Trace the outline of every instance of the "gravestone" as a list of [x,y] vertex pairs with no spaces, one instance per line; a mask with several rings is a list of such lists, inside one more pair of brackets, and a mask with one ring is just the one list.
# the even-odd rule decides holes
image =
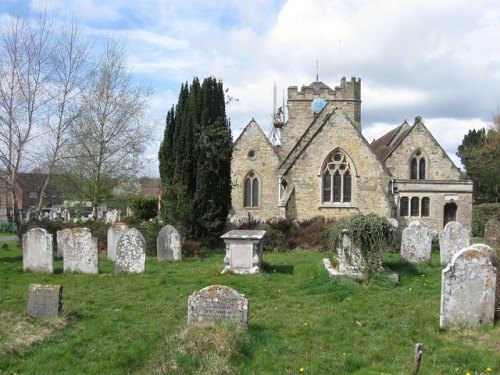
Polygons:
[[122,235],[118,241],[115,268],[115,273],[141,273],[145,271],[146,249],[146,242],[142,234],[136,228],[130,228]]
[[395,228],[399,228],[399,223],[397,219],[393,218],[389,218],[388,220],[391,225]]
[[486,244],[493,247],[498,246],[500,246],[500,220],[491,219],[486,223],[484,233],[484,240]]
[[92,236],[90,229],[86,228],[74,228],[72,230],[63,253],[64,263],[63,268],[65,273],[68,272],[94,274],[98,274],[98,248],[97,239]]
[[247,328],[248,323],[249,305],[249,301],[241,294],[229,287],[220,285],[213,285],[204,288],[198,292],[194,292],[188,299],[188,323],[224,321],[231,322],[238,324],[243,328]]
[[52,235],[48,233],[45,229],[39,228],[34,228],[27,231],[23,236],[22,244],[23,250],[23,271],[40,272],[53,273],[53,250]]
[[116,222],[108,228],[107,239],[107,258],[112,261],[116,261],[116,256],[118,240],[124,232],[130,228],[124,223],[120,222]]
[[232,230],[221,236],[226,245],[226,254],[224,258],[225,267],[221,273],[231,272],[237,274],[254,274],[259,272],[262,263],[263,249],[263,239],[266,233],[266,230]]
[[64,221],[69,221],[71,218],[70,212],[66,209],[65,208],[62,212],[62,217]]
[[404,229],[402,233],[401,252],[401,261],[413,263],[424,263],[429,261],[430,259],[432,247],[432,233],[424,223],[417,220],[410,223],[408,227]]
[[57,231],[56,235],[57,243],[57,249],[56,256],[62,258],[64,255],[64,250],[68,245],[69,247],[69,241],[71,241],[71,229],[67,228],[62,230]]
[[459,223],[455,221],[450,221],[452,222],[447,223],[443,230],[439,235],[440,255],[440,259],[441,265],[445,265],[449,263],[453,257],[453,255],[457,253],[462,249],[470,245],[471,245],[471,240],[470,233]]
[[181,252],[181,244],[180,235],[176,228],[170,225],[165,225],[160,231],[157,238],[157,257],[159,261],[166,260],[181,260],[182,257]]
[[440,318],[440,327],[459,326],[475,327],[484,326],[493,326],[495,309],[496,269],[491,263],[492,251],[489,246],[476,244],[463,249],[453,256],[451,263],[442,271],[441,303]]
[[49,320],[55,318],[57,318],[62,307],[62,291],[63,287],[60,285],[51,285],[29,284],[28,294],[27,313],[32,318],[43,320]]

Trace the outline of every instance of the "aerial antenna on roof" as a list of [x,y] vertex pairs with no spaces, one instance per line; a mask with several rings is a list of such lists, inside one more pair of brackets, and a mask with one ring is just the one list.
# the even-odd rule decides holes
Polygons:
[[274,146],[280,146],[281,142],[281,130],[285,122],[285,111],[284,92],[283,95],[283,103],[280,108],[276,109],[277,103],[277,89],[276,82],[274,82],[273,93],[273,111],[271,128],[268,137],[273,145]]
[[316,82],[319,82],[319,69],[318,58],[316,61]]
[[342,77],[341,59],[341,41],[339,38],[338,42],[338,46],[339,62],[339,77]]

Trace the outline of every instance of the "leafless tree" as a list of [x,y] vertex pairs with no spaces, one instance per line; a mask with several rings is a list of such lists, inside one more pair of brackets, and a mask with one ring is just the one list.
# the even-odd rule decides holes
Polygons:
[[50,43],[51,29],[52,25],[49,18],[44,14],[40,15],[36,20],[28,20],[19,13],[9,15],[8,24],[3,25],[0,38],[0,164],[4,171],[2,177],[5,181],[10,192],[12,213],[18,232],[21,224],[16,193],[17,179],[20,167],[27,161],[27,146],[33,136],[35,128],[44,116],[45,105],[48,99],[48,89],[50,73],[49,55],[47,47]]
[[125,50],[122,44],[111,39],[107,44],[96,71],[92,76],[88,89],[83,93],[80,112],[71,125],[72,138],[71,147],[74,156],[65,163],[65,175],[69,177],[66,185],[73,187],[79,197],[92,202],[94,218],[97,214],[97,208],[103,199],[123,176],[132,176],[140,170],[140,156],[143,152],[150,134],[150,125],[146,118],[148,102],[152,92],[147,85],[134,83],[133,78],[127,68]]

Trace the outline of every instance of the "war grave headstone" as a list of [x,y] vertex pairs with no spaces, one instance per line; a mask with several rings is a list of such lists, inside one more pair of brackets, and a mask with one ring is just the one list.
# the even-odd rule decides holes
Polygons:
[[43,320],[49,320],[58,317],[62,307],[62,291],[63,287],[60,285],[50,285],[30,284],[28,290],[27,315],[33,318]]
[[23,271],[53,273],[53,250],[52,235],[42,228],[34,228],[27,231],[23,236],[22,246],[23,248]]
[[69,272],[93,274],[98,274],[98,248],[97,239],[92,236],[90,229],[86,228],[73,228],[66,243],[63,256],[64,262],[63,268],[65,273]]
[[182,256],[181,251],[181,240],[180,235],[176,228],[170,225],[165,225],[160,231],[157,237],[157,257],[159,261],[168,260],[181,260]]
[[452,222],[447,223],[443,230],[439,235],[440,255],[440,259],[441,265],[445,265],[449,263],[455,254],[467,246],[471,245],[471,237],[469,232],[459,223],[455,221],[450,221]]
[[486,244],[493,247],[498,246],[500,246],[500,220],[491,219],[486,223],[484,233],[484,240]]
[[146,249],[146,242],[142,234],[136,228],[130,228],[122,235],[118,241],[115,268],[115,273],[141,273],[145,271]]
[[440,327],[444,328],[452,326],[465,326],[469,327],[492,326],[494,320],[496,277],[496,270],[491,261],[491,248],[486,245],[470,245],[454,255],[451,262],[442,272],[441,302],[440,315]]
[[64,250],[68,245],[69,247],[69,241],[71,241],[71,229],[67,228],[62,230],[57,231],[56,235],[57,243],[57,249],[56,256],[62,258],[64,255]]
[[429,261],[430,259],[432,247],[432,233],[424,223],[417,220],[412,222],[411,222],[409,226],[403,230],[402,234],[401,251],[401,261],[413,263],[424,263]]
[[232,230],[221,236],[226,245],[226,254],[224,258],[225,267],[221,273],[231,272],[237,274],[254,274],[259,272],[261,267],[263,252],[263,241],[266,231],[264,230]]
[[117,222],[112,224],[108,230],[107,237],[107,258],[112,261],[116,261],[116,257],[117,247],[118,241],[122,234],[123,234],[130,228],[125,223],[121,222]]
[[204,288],[198,292],[194,292],[188,299],[188,323],[212,322],[219,321],[225,321],[235,323],[246,329],[248,325],[249,305],[249,301],[244,295],[229,287],[220,285],[213,285]]

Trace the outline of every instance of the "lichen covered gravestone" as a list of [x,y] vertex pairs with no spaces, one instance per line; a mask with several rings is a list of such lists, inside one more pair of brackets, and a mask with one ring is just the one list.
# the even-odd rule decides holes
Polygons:
[[108,230],[107,237],[107,258],[115,263],[116,257],[117,247],[118,241],[122,234],[124,234],[129,228],[125,223],[119,222],[115,222],[117,223],[112,224]]
[[160,231],[157,238],[157,257],[159,261],[166,260],[181,260],[181,242],[180,235],[176,228],[170,225],[165,225]]
[[64,261],[63,269],[65,273],[69,272],[93,274],[98,274],[98,250],[97,239],[92,236],[90,229],[86,228],[73,228],[65,246],[63,255]]
[[146,242],[142,234],[136,228],[130,228],[121,236],[118,242],[115,267],[115,273],[143,273],[145,269],[146,251]]
[[492,246],[500,246],[500,220],[491,219],[486,223],[484,233],[484,240],[487,245]]
[[62,230],[57,231],[56,235],[57,243],[57,257],[63,258],[65,249],[69,246],[71,239],[71,229],[67,228]]
[[48,233],[45,229],[39,228],[34,228],[27,231],[23,236],[22,246],[23,248],[23,271],[53,273],[53,252],[52,235]]
[[266,233],[266,230],[232,230],[221,236],[226,245],[226,254],[224,258],[225,265],[222,273],[231,272],[237,274],[254,274],[259,272],[261,267],[263,252],[263,239]]
[[440,255],[440,259],[441,265],[445,265],[449,263],[455,254],[459,252],[462,249],[470,245],[471,245],[471,237],[469,232],[459,223],[455,221],[450,221],[452,222],[447,223],[443,230],[439,235]]
[[62,307],[62,285],[51,285],[29,284],[28,294],[27,313],[32,318],[43,320],[49,320],[58,317]]
[[410,223],[408,227],[404,229],[402,233],[401,252],[401,261],[413,263],[424,263],[429,261],[430,259],[432,247],[432,233],[424,223],[417,220]]
[[441,304],[440,317],[440,327],[445,328],[451,326],[466,326],[471,327],[492,326],[494,319],[496,276],[497,269],[491,263],[491,250],[490,246],[476,244],[463,249],[459,253],[455,254],[451,262],[442,272]]
[[204,288],[198,292],[194,292],[188,299],[188,323],[207,322],[223,321],[232,322],[237,324],[244,328],[248,326],[249,301],[241,294],[229,287],[220,285],[213,285]]

